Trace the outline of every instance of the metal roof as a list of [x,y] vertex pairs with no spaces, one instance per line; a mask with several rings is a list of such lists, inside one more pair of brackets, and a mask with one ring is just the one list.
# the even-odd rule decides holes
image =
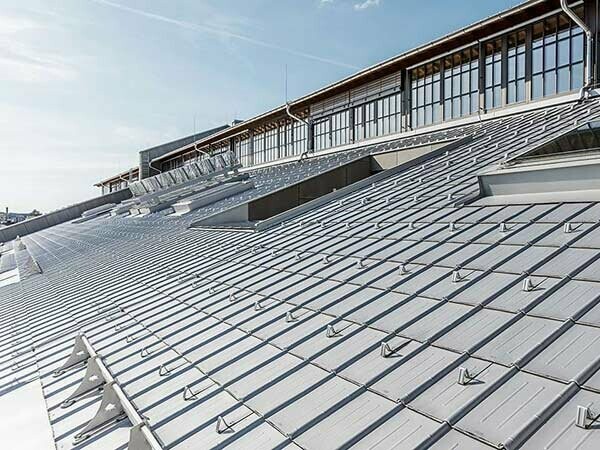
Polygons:
[[[31,409],[48,415],[56,448],[343,448],[539,448],[543,446],[597,448],[600,444],[597,426],[581,428],[574,423],[578,405],[596,415],[600,392],[600,233],[600,205],[592,202],[461,206],[461,199],[474,191],[478,172],[503,160],[505,151],[519,152],[562,131],[534,126],[559,115],[569,122],[600,110],[600,102],[592,100],[582,104],[556,106],[493,120],[468,129],[474,140],[371,183],[260,232],[188,228],[196,220],[245,203],[359,157],[392,148],[410,148],[414,141],[398,140],[385,147],[372,146],[345,153],[250,172],[259,194],[243,194],[175,218],[162,211],[139,217],[101,217],[81,223],[65,223],[25,236],[13,255],[20,282],[0,287],[0,320],[4,325],[0,374],[4,388],[19,391],[19,382],[37,386],[44,397],[30,403]],[[2,413],[13,405],[2,395],[0,405]],[[10,243],[1,251],[0,266],[11,250]],[[506,134],[507,125],[530,136]],[[80,444],[81,432],[99,423]],[[31,270],[34,259],[43,272]]]

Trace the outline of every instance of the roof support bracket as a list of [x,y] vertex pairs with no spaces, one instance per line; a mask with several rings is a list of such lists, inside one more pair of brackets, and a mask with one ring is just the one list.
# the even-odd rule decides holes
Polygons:
[[61,408],[66,408],[74,404],[78,400],[87,395],[95,391],[101,391],[106,381],[102,373],[102,371],[98,363],[98,356],[93,357],[88,359],[86,371],[81,383],[67,399],[61,403]]
[[70,355],[60,368],[59,368],[53,372],[53,376],[56,377],[61,375],[71,368],[78,366],[89,359],[90,355],[87,345],[84,341],[85,337],[82,335],[78,335],[75,339],[73,349]]
[[113,422],[117,422],[125,418],[126,414],[117,393],[115,389],[116,384],[113,380],[105,386],[101,403],[99,409],[95,415],[80,432],[75,435],[74,443],[77,444],[85,440],[101,429]]

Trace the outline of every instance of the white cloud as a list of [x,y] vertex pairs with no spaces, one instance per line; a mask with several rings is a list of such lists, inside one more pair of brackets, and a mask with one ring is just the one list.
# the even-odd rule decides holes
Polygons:
[[257,46],[285,52],[297,56],[313,60],[332,65],[353,69],[358,69],[358,67],[349,64],[281,46],[281,45],[268,42],[253,38],[222,27],[211,25],[204,23],[199,24],[169,17],[134,8],[108,0],[92,0],[94,2],[132,13],[150,19],[170,24],[181,28],[208,33],[224,38],[233,39],[251,44]]
[[358,11],[364,10],[371,7],[376,7],[380,5],[380,0],[365,0],[365,1],[361,3],[357,3],[354,5],[354,9]]
[[76,78],[77,73],[73,66],[64,58],[46,49],[42,49],[38,44],[29,43],[33,41],[41,42],[45,41],[43,33],[44,27],[40,24],[28,18],[5,16],[0,16],[0,81],[32,82],[43,82],[55,80],[67,81]]

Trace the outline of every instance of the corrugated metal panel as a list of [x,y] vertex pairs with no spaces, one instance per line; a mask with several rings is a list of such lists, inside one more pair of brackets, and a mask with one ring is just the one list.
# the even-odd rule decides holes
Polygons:
[[504,442],[517,430],[533,416],[541,412],[547,404],[553,400],[564,388],[563,384],[525,373],[518,373],[503,384],[486,398],[468,414],[458,422],[457,427],[471,433],[499,446]]
[[561,322],[541,318],[529,317],[523,317],[504,331],[485,346],[475,352],[475,355],[488,359],[506,364],[510,364],[515,362],[526,354],[560,327]]
[[593,450],[597,448],[597,443],[600,438],[600,428],[593,426],[587,429],[577,427],[574,420],[577,406],[587,406],[596,410],[600,404],[600,394],[583,391],[580,391],[571,399],[538,430],[537,433],[524,444],[522,448],[528,450],[536,450],[542,448]]

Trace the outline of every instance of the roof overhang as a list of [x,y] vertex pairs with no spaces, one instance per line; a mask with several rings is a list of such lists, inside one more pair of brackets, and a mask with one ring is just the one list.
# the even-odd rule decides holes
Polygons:
[[125,177],[129,176],[129,173],[134,174],[139,172],[139,167],[136,166],[128,170],[112,176],[103,180],[102,180],[97,183],[93,185],[96,187],[102,187],[102,186],[112,182],[116,182],[121,180]]

